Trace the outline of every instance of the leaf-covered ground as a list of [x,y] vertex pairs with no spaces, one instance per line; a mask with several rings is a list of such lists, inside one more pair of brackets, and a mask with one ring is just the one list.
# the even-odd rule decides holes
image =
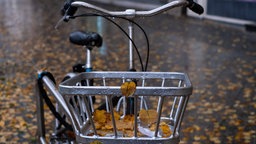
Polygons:
[[[166,15],[149,18],[144,18],[136,21],[144,27],[149,37],[151,49],[148,71],[176,71],[188,73],[194,86],[193,94],[190,98],[182,125],[181,143],[237,143],[256,144],[256,138],[256,33],[245,31],[241,26],[217,23],[212,21]],[[82,18],[62,24],[58,30],[53,29],[60,17],[59,10],[62,5],[62,1],[39,0],[35,1],[29,0],[9,0],[0,2],[0,117],[0,143],[36,143],[37,132],[36,121],[35,83],[37,70],[43,68],[53,73],[59,84],[65,73],[70,72],[73,64],[85,61],[84,49],[78,46],[71,45],[68,41],[69,33],[75,30],[84,30],[97,31],[103,36],[104,44],[102,48],[93,50],[93,65],[96,70],[127,70],[127,38],[114,26],[102,18]],[[146,48],[143,36],[136,27],[136,41],[144,61]],[[53,124],[51,114],[46,112],[46,130],[50,130]],[[126,28],[125,22],[114,19]]]

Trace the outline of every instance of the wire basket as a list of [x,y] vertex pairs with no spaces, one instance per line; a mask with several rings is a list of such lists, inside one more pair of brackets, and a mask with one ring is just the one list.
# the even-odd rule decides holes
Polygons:
[[[192,93],[192,86],[188,77],[185,73],[163,72],[123,72],[89,72],[81,73],[74,77],[64,82],[59,85],[59,92],[63,95],[65,102],[60,105],[67,107],[69,111],[67,112],[75,132],[77,142],[86,143],[97,141],[104,143],[109,143],[113,144],[122,143],[169,143],[179,143],[179,133],[182,120],[189,97]],[[122,84],[128,81],[136,81],[136,90],[132,96],[128,97],[123,96],[120,89]],[[103,103],[106,103],[106,109],[100,117],[101,124],[98,123],[96,113],[100,110],[97,110],[97,106]],[[126,114],[128,98],[133,99],[133,114]],[[115,97],[121,97],[114,108],[112,99]],[[93,103],[92,97],[96,97],[96,102]],[[89,84],[92,79],[94,84],[93,86]],[[128,116],[130,116],[130,121],[125,121]],[[152,119],[149,123],[147,118]],[[124,129],[128,127],[130,124],[130,129]],[[108,122],[104,121],[109,118]],[[86,83],[84,87],[82,83]],[[170,132],[166,135],[166,131]],[[144,110],[144,118],[143,113]]]

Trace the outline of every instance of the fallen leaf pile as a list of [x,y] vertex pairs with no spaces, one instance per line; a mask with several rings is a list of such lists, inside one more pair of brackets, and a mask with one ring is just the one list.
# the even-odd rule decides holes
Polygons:
[[[96,110],[93,115],[93,118],[95,126],[98,131],[96,132],[101,136],[105,136],[106,134],[113,133],[113,127],[112,118],[111,114],[107,112],[104,110]],[[134,125],[134,116],[132,115],[126,115],[122,120],[120,114],[114,111],[114,116],[116,124],[117,130],[123,132],[124,136],[131,136],[133,135]]]
[[[162,122],[159,124],[159,128],[161,135],[162,133],[162,137],[170,137],[172,133],[172,132],[168,124],[164,122]],[[149,128],[151,131],[155,131],[156,129],[156,124],[154,124],[156,123],[152,124]]]
[[[103,136],[113,133],[114,130],[113,125],[112,118],[111,114],[107,112],[104,110],[96,110],[93,115],[94,124],[97,131],[98,135]],[[118,112],[114,111],[114,117],[116,125],[117,131],[122,132],[124,137],[130,137],[134,136],[134,115],[125,115],[123,119]],[[143,127],[144,127],[152,131],[156,131],[157,112],[154,110],[146,110],[142,109],[139,113],[139,117],[140,123],[143,123]],[[163,137],[169,137],[172,133],[170,128],[169,125],[164,122],[161,122],[159,126],[160,134],[161,132]],[[140,136],[144,135],[139,132],[138,135]]]
[[[156,110],[150,109],[149,110],[141,109],[139,113],[139,117],[140,121],[143,126],[148,128],[152,131],[155,131],[156,130],[156,126],[157,118],[158,114]],[[172,133],[172,132],[168,124],[164,122],[160,122],[159,127],[160,132],[162,133],[162,137],[169,137]]]
[[142,124],[149,125],[156,123],[158,114],[155,110],[149,110],[141,109],[139,113],[139,117]]

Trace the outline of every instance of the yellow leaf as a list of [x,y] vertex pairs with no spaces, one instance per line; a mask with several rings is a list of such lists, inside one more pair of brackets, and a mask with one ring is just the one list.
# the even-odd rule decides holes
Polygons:
[[105,123],[107,121],[107,117],[105,113],[107,112],[103,110],[96,110],[94,113],[94,120],[97,122],[101,123]]
[[168,124],[164,123],[163,121],[160,125],[160,129],[162,130],[163,136],[163,137],[167,137],[171,136],[172,132]]
[[90,142],[90,144],[102,144],[102,142],[95,140],[97,141]]
[[136,90],[136,83],[134,81],[130,81],[128,82],[124,82],[121,86],[121,91],[122,95],[126,96],[127,97],[133,95]]
[[141,111],[140,109],[139,115],[140,121],[145,124],[150,125],[156,122],[157,120],[157,118],[158,114],[156,110],[148,110],[142,109]]
[[5,126],[5,122],[4,121],[0,121],[0,127],[4,128],[3,127]]

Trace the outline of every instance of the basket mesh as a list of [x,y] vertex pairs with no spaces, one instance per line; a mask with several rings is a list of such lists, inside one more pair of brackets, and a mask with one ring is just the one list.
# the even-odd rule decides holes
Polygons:
[[[130,143],[131,140],[134,143],[152,142],[157,141],[163,143],[168,143],[172,141],[176,141],[179,136],[179,132],[182,119],[189,97],[192,92],[192,86],[187,75],[183,73],[155,72],[92,72],[88,73],[82,73],[60,84],[59,89],[63,96],[70,111],[70,118],[76,133],[77,142],[88,142],[98,140],[105,143]],[[137,85],[135,93],[129,97],[122,96],[120,86],[126,81],[136,81]],[[145,124],[140,117],[141,110],[152,111],[156,113],[154,122]],[[105,115],[109,116],[109,121],[104,125],[100,125],[96,120],[96,110],[97,112],[100,105],[102,109],[102,104],[105,110],[102,118],[104,122]],[[131,109],[130,105],[132,100],[132,111],[131,128],[127,129],[121,127],[119,123],[124,122],[128,115],[127,110]],[[163,124],[171,133],[166,134],[163,128]],[[121,117],[115,120],[116,113]],[[93,102],[93,97],[95,97],[97,101]],[[130,121],[122,123],[128,125]],[[93,78],[93,86],[90,84]],[[151,128],[153,124],[155,128]],[[147,114],[152,115],[152,113]]]

